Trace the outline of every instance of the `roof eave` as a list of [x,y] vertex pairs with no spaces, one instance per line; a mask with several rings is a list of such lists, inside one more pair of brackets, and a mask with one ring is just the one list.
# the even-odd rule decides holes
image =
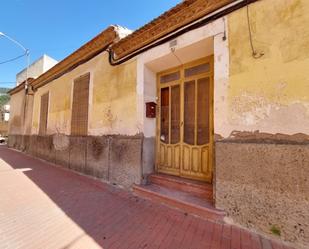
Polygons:
[[41,75],[36,79],[31,84],[34,90],[44,85],[70,71],[89,60],[98,54],[104,51],[110,45],[118,40],[118,34],[116,26],[110,26],[98,35],[78,49],[74,52],[58,63],[53,67]]

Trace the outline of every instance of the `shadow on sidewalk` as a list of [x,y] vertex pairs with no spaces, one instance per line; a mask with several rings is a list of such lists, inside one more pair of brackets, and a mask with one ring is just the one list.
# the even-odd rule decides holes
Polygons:
[[[33,158],[20,152],[9,149],[5,146],[0,146],[0,157],[15,170],[19,170],[26,176],[39,188],[77,225],[98,244],[106,249],[118,248],[137,249],[141,248],[184,249],[192,248],[196,249],[213,248],[231,248],[235,249],[246,248],[291,249],[290,247],[284,246],[255,234],[231,225],[215,223],[185,214],[179,211],[135,197],[130,193],[115,187],[59,167],[39,159]],[[61,249],[71,248],[71,243]]]
[[82,229],[100,245],[106,247],[106,245],[112,245],[114,241],[122,241],[126,245],[126,241],[121,240],[124,234],[131,230],[132,234],[135,233],[134,227],[138,221],[143,221],[138,217],[139,211],[143,209],[146,214],[149,207],[149,212],[153,212],[153,205],[147,201],[136,198],[128,192],[107,184],[56,166],[42,160],[33,158],[20,152],[9,149],[4,146],[0,146],[0,158],[10,165],[13,169],[18,170],[26,176],[50,198],[70,219]]

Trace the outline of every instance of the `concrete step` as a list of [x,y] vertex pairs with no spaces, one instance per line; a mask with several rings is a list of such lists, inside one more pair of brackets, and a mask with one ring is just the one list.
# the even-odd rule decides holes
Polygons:
[[213,202],[213,188],[212,184],[207,183],[193,180],[186,179],[174,176],[172,176],[164,174],[153,174],[148,177],[148,181],[150,184],[154,184],[181,191],[192,194],[192,195],[197,196],[204,198],[206,198],[208,201]]
[[133,187],[133,193],[138,196],[152,201],[170,206],[170,207],[178,209],[186,213],[192,214],[217,222],[222,223],[225,215],[225,212],[214,208],[211,202],[204,198],[193,195],[187,192],[181,191],[166,187],[155,184],[150,184],[145,186],[135,185]]

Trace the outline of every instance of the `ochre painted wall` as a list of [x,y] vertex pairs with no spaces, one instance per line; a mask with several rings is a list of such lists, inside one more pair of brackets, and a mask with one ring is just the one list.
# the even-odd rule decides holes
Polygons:
[[10,102],[10,110],[9,129],[9,134],[16,134],[20,135],[24,133],[22,133],[23,127],[22,127],[24,115],[24,107],[25,95],[25,91],[23,90],[11,95]]
[[218,87],[219,82],[215,82],[218,91],[215,99],[215,103],[220,101],[224,111],[215,109],[215,132],[220,135],[215,145],[215,202],[217,208],[225,210],[229,221],[292,243],[294,248],[309,248],[309,219],[308,204],[309,188],[308,181],[309,149],[308,145],[309,131],[309,14],[309,0],[261,0],[249,5],[249,17],[254,47],[258,53],[264,52],[264,56],[260,58],[253,58],[249,38],[247,14],[247,7],[243,8],[228,15],[229,67],[229,75],[226,87]]
[[264,56],[259,59],[254,59],[251,55],[251,50],[249,40],[246,7],[234,12],[228,16],[229,50],[230,55],[229,84],[226,93],[222,93],[222,101],[227,101],[227,113],[220,117],[215,117],[223,122],[222,128],[218,133],[224,137],[228,137],[232,131],[253,131],[258,130],[262,132],[291,134],[300,133],[309,134],[309,76],[308,72],[309,66],[309,0],[262,0],[250,5],[249,10],[253,41],[254,46],[257,52],[264,52]]
[[8,122],[4,121],[1,121],[0,124],[0,135],[3,136],[7,136],[8,134]]
[[90,71],[89,115],[88,130],[88,135],[118,134],[125,135],[134,135],[140,132],[139,125],[137,119],[136,82],[136,61],[130,61],[122,65],[113,67],[108,63],[108,55],[104,52],[89,61],[57,79],[42,87],[35,93],[32,134],[38,134],[40,107],[40,99],[42,94],[49,92],[50,96],[48,123],[48,134],[61,133],[70,134],[71,118],[72,93],[73,81],[78,77]]

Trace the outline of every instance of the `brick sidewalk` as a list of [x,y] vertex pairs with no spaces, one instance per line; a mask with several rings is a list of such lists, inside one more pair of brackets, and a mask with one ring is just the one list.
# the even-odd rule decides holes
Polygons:
[[216,224],[202,219],[185,214],[179,211],[144,200],[133,196],[127,192],[60,168],[9,149],[0,145],[0,249],[7,249],[23,248],[28,249],[67,249],[71,248],[90,249],[100,248],[109,249],[137,249],[141,248],[180,249],[272,249],[288,249],[288,247],[280,245],[254,234],[233,226]]

